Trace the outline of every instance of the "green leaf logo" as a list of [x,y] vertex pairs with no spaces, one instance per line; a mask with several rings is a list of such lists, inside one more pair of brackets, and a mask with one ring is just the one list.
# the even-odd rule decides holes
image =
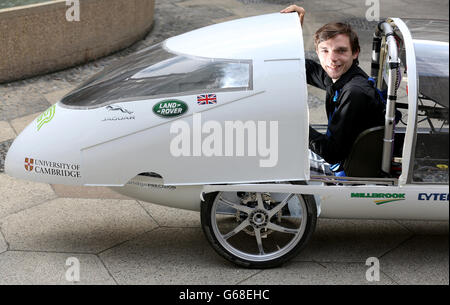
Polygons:
[[55,111],[56,105],[54,105],[49,108],[37,118],[37,130],[39,131],[42,127],[45,124],[50,122],[53,118],[55,114]]

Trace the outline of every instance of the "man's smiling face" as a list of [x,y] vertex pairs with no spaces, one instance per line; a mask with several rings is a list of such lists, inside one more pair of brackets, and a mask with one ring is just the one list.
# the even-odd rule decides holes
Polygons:
[[353,60],[358,57],[359,52],[352,53],[352,51],[349,37],[344,34],[339,34],[334,37],[322,42],[318,44],[316,52],[317,52],[321,65],[328,75],[334,82],[340,78],[353,64]]

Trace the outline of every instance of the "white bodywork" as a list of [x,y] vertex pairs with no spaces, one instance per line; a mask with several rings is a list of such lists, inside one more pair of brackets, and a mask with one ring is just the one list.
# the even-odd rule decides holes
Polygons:
[[418,75],[416,67],[416,59],[412,36],[411,35],[408,29],[402,20],[398,18],[393,18],[393,20],[399,28],[402,33],[404,40],[406,52],[406,58],[408,69],[408,85],[409,89],[408,100],[408,127],[406,131],[403,152],[403,168],[401,176],[399,178],[399,185],[405,185],[411,177],[412,167],[411,157],[413,154],[413,144],[417,129],[417,109]]
[[[197,95],[211,92],[201,92],[175,95],[189,106],[187,112],[176,118],[159,117],[152,112],[152,106],[169,97],[114,101],[109,105],[122,107],[129,112],[121,115],[124,120],[104,120],[112,117],[106,107],[73,110],[58,103],[41,118],[34,121],[16,138],[7,155],[5,169],[9,175],[22,179],[58,184],[109,186],[121,193],[142,200],[183,209],[200,210],[201,195],[206,192],[219,191],[250,191],[313,194],[320,205],[322,217],[339,218],[405,219],[448,220],[448,185],[408,185],[411,149],[416,129],[417,79],[412,41],[404,22],[394,19],[404,36],[407,51],[409,91],[409,118],[403,150],[404,170],[398,181],[398,185],[386,186],[365,184],[361,186],[327,185],[320,183],[305,185],[273,184],[254,184],[269,181],[310,180],[308,142],[308,112],[302,31],[296,14],[281,14],[277,13],[232,21],[210,26],[168,39],[163,45],[167,51],[189,57],[251,61],[251,89],[242,91],[217,91],[217,105],[197,105]],[[267,160],[268,156],[190,156],[176,157],[171,154],[170,145],[174,137],[169,130],[174,122],[185,122],[194,133],[198,125],[199,113],[203,122],[212,121],[222,123],[226,121],[241,122],[276,122],[278,147],[275,166],[261,167],[261,160]],[[162,179],[136,175],[150,171],[162,175]],[[385,194],[384,201],[377,194]]]
[[[188,110],[184,115],[172,119],[159,117],[152,112],[152,106],[169,97],[163,97],[115,103],[111,105],[124,107],[134,115],[134,120],[111,121],[101,122],[109,113],[105,107],[76,111],[62,107],[59,102],[54,109],[54,117],[38,131],[36,121],[23,131],[11,147],[6,160],[6,172],[19,178],[43,182],[84,185],[122,186],[139,173],[154,172],[164,177],[164,183],[170,185],[189,185],[196,184],[267,181],[305,180],[309,179],[309,170],[307,142],[308,132],[308,114],[303,42],[292,37],[303,37],[297,16],[291,15],[271,14],[237,20],[200,29],[169,39],[164,43],[164,48],[173,53],[212,59],[229,59],[252,60],[252,90],[245,91],[217,92],[217,104],[199,106],[197,102],[197,94],[216,92],[200,92],[175,97],[188,105]],[[260,166],[268,156],[246,154],[238,157],[220,156],[200,157],[193,152],[190,157],[177,157],[172,155],[170,148],[171,142],[176,136],[169,131],[173,122],[181,120],[187,123],[195,138],[196,128],[201,124],[194,124],[194,113],[201,114],[201,122],[215,121],[221,123],[224,131],[224,122],[253,122],[260,129],[259,122],[265,122],[267,135],[272,122],[278,127],[271,130],[277,133],[270,138],[277,141],[276,148],[268,167]],[[79,177],[66,177],[36,174],[24,169],[24,158],[68,164],[79,167]],[[271,140],[266,136],[266,144]]]

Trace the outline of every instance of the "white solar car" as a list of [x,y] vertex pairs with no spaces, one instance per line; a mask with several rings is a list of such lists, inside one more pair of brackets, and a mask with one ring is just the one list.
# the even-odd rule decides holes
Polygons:
[[[225,258],[243,267],[262,268],[277,266],[298,254],[313,234],[317,217],[336,218],[449,220],[448,159],[448,70],[448,21],[388,19],[378,25],[374,32],[371,74],[380,90],[387,90],[385,125],[365,131],[357,139],[344,166],[348,177],[334,177],[327,164],[308,150],[309,119],[302,30],[297,14],[275,13],[216,24],[170,38],[157,45],[143,49],[93,77],[67,95],[31,123],[15,140],[6,157],[5,172],[15,178],[54,184],[105,186],[136,199],[172,207],[200,211],[203,230],[212,247]],[[396,110],[402,112],[402,120],[395,126],[394,119]]]

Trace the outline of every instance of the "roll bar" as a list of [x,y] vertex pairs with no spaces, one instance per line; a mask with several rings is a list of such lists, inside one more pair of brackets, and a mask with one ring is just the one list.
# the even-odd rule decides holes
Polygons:
[[382,166],[381,170],[389,176],[391,167],[392,155],[394,138],[395,118],[395,106],[397,98],[397,91],[399,84],[398,74],[399,76],[400,63],[398,57],[397,43],[394,36],[394,31],[392,25],[387,20],[379,23],[375,31],[373,39],[372,61],[371,68],[371,77],[374,78],[377,87],[383,89],[383,78],[382,73],[383,69],[380,67],[386,60],[386,56],[388,56],[387,63],[389,68],[387,90],[387,97],[385,119],[385,124],[383,144]]

